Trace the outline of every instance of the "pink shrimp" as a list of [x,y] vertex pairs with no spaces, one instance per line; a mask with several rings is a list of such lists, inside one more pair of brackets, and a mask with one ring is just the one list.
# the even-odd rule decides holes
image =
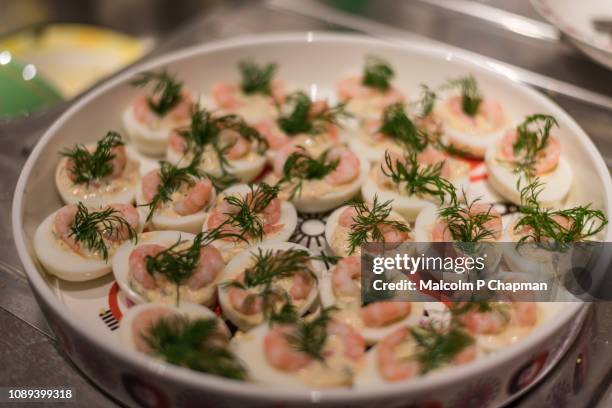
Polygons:
[[312,277],[305,272],[297,272],[293,277],[293,283],[291,287],[289,292],[291,297],[293,301],[299,300],[303,300],[307,298],[311,291],[312,287]]
[[177,153],[181,154],[185,152],[186,146],[185,138],[183,137],[182,137],[176,130],[171,132],[169,139],[169,145],[171,149]]
[[488,125],[493,129],[498,129],[504,124],[505,118],[503,109],[499,103],[494,101],[484,100],[480,103],[477,114],[473,116],[468,115],[463,111],[462,96],[455,96],[448,99],[447,103],[450,111],[459,119],[472,125],[476,125],[476,120],[478,116],[485,120]]
[[[360,359],[364,356],[366,347],[365,340],[353,327],[345,323],[335,320],[331,320],[327,326],[327,333],[330,335],[335,335],[342,339],[344,351],[343,351],[345,356],[356,361]],[[329,358],[329,355],[325,356]]]
[[163,318],[172,318],[177,314],[165,307],[158,307],[147,308],[133,318],[131,330],[135,348],[139,351],[148,354],[152,351],[144,337],[153,325]]
[[[295,326],[286,325],[273,328],[266,336],[264,340],[264,350],[266,357],[272,366],[281,370],[289,372],[295,372],[305,367],[313,361],[313,358],[307,354],[296,350],[289,344],[288,337],[295,333]],[[343,346],[342,351],[345,356],[353,360],[359,360],[364,356],[365,350],[365,341],[361,335],[349,325],[333,320],[327,324],[327,334],[339,337],[342,341]],[[324,359],[331,357],[330,350],[323,350]]]
[[[119,213],[117,216],[123,218],[132,229],[135,230],[138,228],[140,216],[138,210],[130,204],[125,204],[117,203],[115,204],[111,204],[108,206]],[[113,230],[113,231],[108,237],[109,240],[118,241],[123,241],[128,239],[130,235],[129,228],[125,225],[120,225],[117,229]]]
[[363,99],[377,97],[381,97],[379,101],[378,100],[375,107],[382,109],[392,104],[405,101],[402,93],[395,88],[390,88],[387,90],[383,91],[363,85],[361,76],[352,76],[340,80],[337,87],[337,91],[340,99],[344,101],[352,99]]
[[290,142],[290,138],[285,134],[282,131],[276,124],[273,120],[269,119],[260,121],[254,125],[255,128],[266,140],[270,149],[274,150],[278,150],[283,146]]
[[69,246],[75,252],[79,253],[81,249],[80,245],[72,235],[71,227],[74,221],[78,208],[76,205],[66,205],[58,210],[54,218],[54,226],[55,232],[63,242]]
[[228,159],[235,160],[242,158],[248,154],[251,150],[251,142],[244,138],[238,132],[231,130],[227,129],[222,132],[225,139],[227,139],[229,148],[225,153]]
[[537,321],[537,305],[533,302],[511,302],[502,304],[508,306],[508,310],[501,310],[499,307],[484,311],[473,309],[461,316],[460,321],[464,324],[468,331],[474,334],[497,334],[503,331],[509,325],[516,325],[520,327],[529,327],[535,325]]
[[[537,175],[543,175],[555,169],[559,163],[561,152],[561,145],[557,138],[550,136],[544,149],[539,152],[534,165],[534,170]],[[509,131],[504,136],[501,142],[501,157],[512,162],[518,158],[514,152],[514,145],[517,139],[517,131]]]
[[361,308],[360,315],[362,320],[366,326],[373,327],[381,327],[397,321],[404,318],[410,314],[411,308],[411,302],[389,301],[379,301],[368,305]]
[[334,292],[338,295],[343,296],[356,297],[360,295],[361,291],[360,287],[357,283],[361,275],[361,261],[359,255],[355,255],[341,259],[331,271],[331,281]]
[[145,288],[148,289],[155,289],[157,286],[153,277],[146,268],[146,258],[149,256],[153,257],[165,249],[163,246],[155,244],[143,244],[134,248],[130,254],[128,263],[131,276]]
[[287,325],[274,327],[265,337],[264,342],[264,352],[269,363],[274,367],[281,370],[289,372],[295,372],[305,367],[314,360],[311,356],[297,350],[289,344],[288,337],[294,334],[295,327]]
[[350,228],[355,222],[355,220],[358,214],[356,209],[355,208],[351,206],[347,206],[341,213],[338,220],[339,225],[345,228]]
[[143,197],[149,203],[157,193],[159,189],[161,183],[161,179],[158,170],[152,170],[143,176],[141,182],[141,186]]
[[[254,315],[262,312],[263,304],[261,297],[253,296],[246,290],[232,286],[228,290],[228,298],[233,308],[246,315]],[[235,280],[244,284],[244,273],[241,273]]]
[[328,156],[330,160],[339,160],[337,167],[330,173],[326,176],[326,180],[331,184],[336,186],[350,183],[358,177],[360,170],[360,162],[358,157],[350,150],[342,148],[335,148],[330,151]]
[[[193,102],[191,94],[186,91],[182,91],[180,102],[164,116],[170,118],[176,122],[182,122],[190,118]],[[159,119],[159,116],[151,110],[149,103],[149,97],[145,95],[140,95],[134,102],[133,107],[135,116],[138,121],[145,124],[149,124]]]
[[417,162],[421,165],[427,166],[431,165],[435,165],[441,162],[445,162],[443,163],[441,171],[440,176],[447,179],[451,175],[451,171],[448,160],[448,155],[443,152],[432,147],[428,146],[422,151],[417,155]]
[[[463,215],[468,217],[475,214],[483,214],[488,212],[491,217],[489,220],[484,223],[483,227],[491,232],[492,236],[485,238],[484,241],[499,240],[502,232],[502,223],[501,216],[498,211],[493,208],[492,205],[477,202],[472,204],[468,215],[466,208],[462,212]],[[452,242],[453,240],[452,234],[445,221],[439,220],[434,224],[432,231],[432,242]]]
[[415,360],[411,359],[401,358],[396,355],[396,348],[403,342],[411,338],[411,334],[408,327],[401,327],[387,336],[379,342],[376,348],[377,352],[377,366],[380,373],[383,378],[388,381],[393,382],[415,377],[421,371],[421,365]]
[[301,148],[292,144],[287,144],[279,149],[274,156],[273,161],[273,170],[276,175],[281,176],[284,174],[284,167],[285,163],[291,154],[298,152],[303,151]]
[[202,179],[195,182],[194,186],[189,186],[187,191],[182,199],[174,202],[173,208],[176,213],[183,216],[194,214],[202,210],[210,201],[212,194],[213,187],[212,182],[208,179]]
[[411,236],[409,232],[400,230],[394,227],[389,225],[383,224],[379,228],[382,233],[383,237],[385,243],[402,243],[410,240]]
[[224,109],[228,110],[232,110],[240,108],[245,104],[243,100],[239,97],[240,89],[238,85],[222,82],[214,85],[212,89],[212,97],[219,106]]
[[191,290],[196,290],[209,285],[214,281],[225,266],[225,263],[221,254],[216,247],[209,245],[201,247],[199,261],[195,271],[187,280],[186,284]]
[[374,141],[379,142],[384,141],[390,137],[379,131],[382,123],[380,119],[368,119],[363,122],[363,126],[365,130],[367,135],[371,137]]

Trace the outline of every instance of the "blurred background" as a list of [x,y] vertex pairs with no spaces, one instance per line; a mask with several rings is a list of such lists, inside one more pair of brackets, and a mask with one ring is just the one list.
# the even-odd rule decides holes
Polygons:
[[[0,0],[0,187],[0,325],[4,334],[0,341],[0,362],[13,369],[0,371],[0,384],[49,386],[69,384],[77,388],[79,405],[114,406],[114,401],[81,376],[55,349],[52,335],[40,313],[20,269],[9,228],[12,193],[22,165],[41,134],[71,103],[97,84],[138,62],[180,48],[227,37],[277,31],[305,31],[326,30],[358,33],[400,41],[408,40],[431,44],[442,44],[451,51],[457,48],[488,57],[492,66],[516,80],[531,85],[554,100],[570,113],[592,138],[608,164],[612,167],[612,0],[602,0],[295,0]],[[537,387],[514,405],[564,407],[611,406],[612,353],[606,339],[611,335],[612,307],[601,303],[593,308],[582,334],[561,364]],[[588,374],[588,379],[576,387],[576,377]]]

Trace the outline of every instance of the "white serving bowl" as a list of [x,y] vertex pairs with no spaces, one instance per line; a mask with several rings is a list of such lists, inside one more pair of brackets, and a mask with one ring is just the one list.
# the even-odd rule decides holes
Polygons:
[[595,18],[605,18],[612,19],[612,3],[608,0],[587,0],[583,1],[567,0],[531,0],[532,4],[538,13],[561,31],[578,49],[597,62],[612,69],[612,41],[609,34],[596,31],[591,21]]
[[[390,61],[398,73],[397,86],[411,96],[418,93],[420,83],[439,83],[440,79],[473,73],[487,94],[503,97],[519,116],[535,112],[551,113],[560,123],[559,137],[568,160],[575,165],[575,182],[570,195],[572,202],[581,203],[584,196],[597,207],[611,214],[612,193],[610,176],[602,158],[589,138],[570,116],[541,94],[514,81],[512,72],[497,73],[494,64],[483,58],[468,57],[460,52],[450,52],[428,45],[404,41],[387,42],[362,36],[310,32],[250,36],[201,45],[160,57],[130,70],[97,88],[77,102],[50,127],[35,148],[24,167],[15,192],[12,215],[13,231],[18,252],[37,300],[58,340],[59,346],[82,371],[109,393],[127,405],[202,406],[267,406],[271,405],[302,406],[316,403],[320,406],[404,406],[434,401],[449,406],[484,395],[480,390],[484,387],[488,399],[480,405],[499,405],[519,395],[548,371],[568,348],[580,327],[586,307],[580,303],[563,304],[563,313],[539,326],[532,334],[516,345],[484,359],[450,370],[441,371],[403,383],[387,385],[371,390],[350,389],[312,390],[267,387],[249,383],[236,382],[190,371],[142,356],[121,346],[116,332],[109,330],[107,311],[101,314],[100,309],[108,303],[112,315],[117,321],[128,306],[109,277],[85,283],[68,283],[57,280],[45,273],[36,259],[32,243],[35,229],[48,213],[62,206],[51,177],[58,158],[57,152],[66,146],[93,141],[93,137],[109,129],[119,129],[123,107],[139,93],[127,84],[136,72],[164,67],[178,75],[195,94],[209,92],[214,81],[236,79],[233,67],[239,60],[256,56],[258,60],[279,62],[281,76],[305,87],[315,87],[323,98],[331,96],[337,79],[349,68],[362,67],[364,56],[374,54]],[[526,373],[542,361],[528,382],[520,382]],[[608,228],[604,240],[612,241],[612,229]],[[595,284],[603,277],[595,276]]]

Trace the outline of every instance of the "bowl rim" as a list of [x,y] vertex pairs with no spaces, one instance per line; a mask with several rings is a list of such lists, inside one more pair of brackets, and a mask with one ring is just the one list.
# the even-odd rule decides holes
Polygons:
[[575,26],[569,24],[556,13],[553,12],[554,2],[549,2],[549,0],[530,0],[532,5],[539,15],[552,24],[565,35],[580,45],[599,51],[612,57],[612,42],[606,44],[599,39],[592,36],[582,30],[578,30]]
[[[71,329],[100,350],[143,371],[159,374],[168,381],[185,384],[190,387],[243,398],[256,398],[261,401],[283,400],[289,402],[346,402],[360,400],[391,398],[455,383],[465,377],[492,370],[499,365],[512,360],[515,355],[530,354],[531,348],[568,324],[587,305],[583,303],[571,303],[559,318],[545,322],[524,340],[510,348],[468,365],[456,367],[451,370],[434,373],[405,382],[372,389],[334,389],[330,390],[294,389],[273,388],[252,383],[229,380],[214,376],[195,372],[146,357],[104,341],[86,330],[53,292],[27,250],[23,221],[24,190],[42,151],[57,134],[59,129],[85,106],[100,95],[119,85],[139,71],[155,68],[200,55],[224,50],[249,46],[314,43],[341,44],[360,44],[371,47],[376,46],[452,61],[464,67],[496,75],[496,81],[504,81],[519,87],[530,98],[545,106],[568,123],[569,131],[577,134],[583,146],[593,158],[596,169],[602,179],[608,179],[604,186],[607,214],[612,203],[612,180],[603,159],[591,140],[574,119],[555,103],[533,89],[519,82],[516,75],[508,69],[501,70],[493,60],[457,50],[450,51],[442,46],[421,43],[417,41],[397,38],[378,39],[366,35],[337,33],[318,31],[295,31],[234,37],[197,45],[175,51],[135,65],[121,74],[96,87],[80,98],[49,127],[38,142],[24,165],[15,189],[12,208],[12,228],[17,251],[37,300],[41,301]],[[612,227],[606,233],[606,241],[612,240]]]

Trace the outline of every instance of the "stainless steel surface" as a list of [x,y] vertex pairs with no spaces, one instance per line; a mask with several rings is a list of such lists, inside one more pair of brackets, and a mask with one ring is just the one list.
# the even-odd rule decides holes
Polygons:
[[[500,70],[510,64],[521,80],[535,85],[564,107],[587,131],[612,167],[612,144],[609,139],[612,126],[612,74],[587,59],[562,40],[557,39],[531,8],[527,0],[509,2],[502,0],[448,2],[444,0],[369,1],[357,0],[314,1],[300,0],[239,1],[235,0],[211,9],[191,21],[160,34],[152,56],[185,46],[218,38],[262,32],[297,30],[334,30],[362,32],[384,37],[395,36],[446,44],[500,60]],[[20,272],[9,228],[10,204],[16,179],[30,148],[50,122],[64,107],[7,127],[0,126],[0,220],[0,324],[3,334],[0,357],[3,367],[16,367],[11,370],[0,370],[0,385],[68,385],[76,387],[79,405],[114,406],[114,402],[81,377],[56,349],[49,329],[40,313],[29,287]],[[612,338],[612,304],[601,303],[594,306],[586,327],[568,354],[542,384],[512,405],[524,407],[563,407],[612,406],[610,386],[612,358],[609,342]],[[496,15],[510,17],[529,26],[529,35],[517,28],[496,22]],[[575,390],[575,373],[587,367],[588,380]],[[70,10],[75,5],[71,2],[64,2]],[[141,18],[133,18],[134,24],[140,24]],[[588,367],[583,364],[588,353]],[[179,8],[181,2],[171,2]],[[179,15],[185,10],[175,10]]]

